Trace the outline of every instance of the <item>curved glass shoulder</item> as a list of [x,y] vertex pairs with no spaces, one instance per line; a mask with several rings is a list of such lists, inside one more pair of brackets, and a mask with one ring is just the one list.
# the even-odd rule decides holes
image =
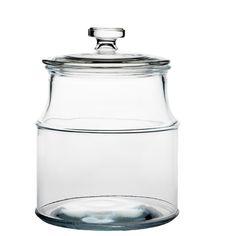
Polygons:
[[39,128],[43,128],[74,132],[132,132],[153,131],[171,129],[176,129],[178,125],[177,121],[173,116],[169,108],[166,91],[166,72],[160,72],[151,74],[135,75],[106,74],[102,73],[98,74],[94,73],[89,75],[85,74],[66,76],[56,74],[52,74],[50,78],[50,93],[47,108],[42,117],[37,123]]

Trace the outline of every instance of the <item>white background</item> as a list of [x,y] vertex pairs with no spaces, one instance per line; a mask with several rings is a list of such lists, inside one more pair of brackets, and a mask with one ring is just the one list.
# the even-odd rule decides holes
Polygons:
[[[23,0],[19,1],[1,0],[0,6],[0,133],[0,235],[103,235],[157,235],[161,236],[184,235],[235,235],[236,189],[236,130],[235,126],[236,114],[236,11],[235,1],[201,0],[194,1],[184,0],[173,1],[165,0],[115,1],[107,0],[65,1],[43,0],[37,1]],[[126,28],[126,38],[118,40],[118,46],[122,51],[137,52],[159,55],[171,59],[172,68],[169,72],[168,85],[169,100],[173,112],[180,122],[179,151],[179,203],[180,215],[172,222],[163,226],[144,230],[124,232],[101,232],[79,231],[52,226],[42,222],[34,214],[36,203],[36,131],[35,122],[42,112],[46,104],[48,92],[48,75],[41,62],[42,58],[62,54],[91,51],[95,44],[95,40],[87,37],[87,29],[92,26],[121,27]]]

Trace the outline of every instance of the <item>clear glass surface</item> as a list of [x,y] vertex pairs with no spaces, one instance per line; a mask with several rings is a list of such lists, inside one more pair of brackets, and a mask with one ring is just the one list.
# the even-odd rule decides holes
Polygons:
[[[50,68],[50,92],[48,105],[41,118],[37,123],[38,129],[38,189],[36,214],[43,220],[49,223],[69,228],[99,230],[124,230],[144,228],[167,223],[178,215],[177,202],[177,133],[178,123],[171,113],[168,104],[166,90],[166,76],[167,68],[159,65],[155,70],[143,69],[136,74],[134,68],[129,71],[121,69],[120,73],[117,73],[117,68],[98,68],[90,71],[77,69],[72,71]],[[121,31],[113,37],[122,37]],[[101,32],[94,33],[89,32],[93,35],[101,35]],[[111,39],[106,38],[105,42]]]

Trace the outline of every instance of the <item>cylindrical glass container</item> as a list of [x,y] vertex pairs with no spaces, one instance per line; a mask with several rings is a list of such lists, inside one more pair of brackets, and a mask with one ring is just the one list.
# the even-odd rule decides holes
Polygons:
[[139,54],[117,54],[116,39],[124,36],[124,30],[119,28],[89,28],[89,35],[98,39],[95,53],[69,55],[43,60],[50,74],[50,92],[48,105],[41,119],[37,122],[38,130],[38,142],[37,183],[38,189],[36,214],[43,220],[52,224],[70,228],[100,230],[124,230],[144,228],[160,225],[169,222],[178,215],[177,202],[177,131],[178,123],[171,113],[168,105],[166,91],[166,73],[169,68],[169,61],[165,59],[152,57]]

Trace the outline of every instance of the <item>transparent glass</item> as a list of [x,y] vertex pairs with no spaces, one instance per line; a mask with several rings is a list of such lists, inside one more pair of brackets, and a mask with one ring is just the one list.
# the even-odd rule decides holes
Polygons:
[[36,214],[43,220],[49,223],[60,226],[79,229],[104,230],[123,230],[136,229],[157,226],[169,222],[178,215],[177,202],[177,122],[169,110],[166,93],[166,69],[160,69],[153,72],[148,70],[143,73],[119,73],[112,71],[101,70],[97,74],[95,69],[92,73],[81,73],[63,74],[50,72],[50,92],[48,106],[42,117],[37,123],[38,128],[37,195],[37,205]]

